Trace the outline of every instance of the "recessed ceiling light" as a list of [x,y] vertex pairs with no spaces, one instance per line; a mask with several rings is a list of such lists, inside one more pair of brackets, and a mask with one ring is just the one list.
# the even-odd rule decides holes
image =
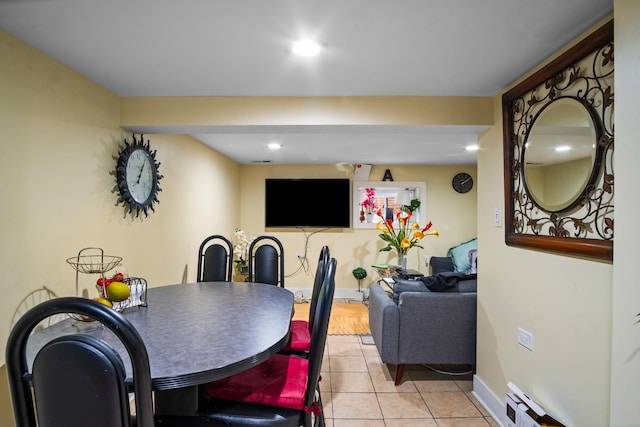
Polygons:
[[568,151],[572,148],[570,146],[566,146],[566,145],[564,146],[557,146],[555,149],[556,152],[563,152]]
[[278,143],[270,143],[266,146],[270,149],[273,150],[278,150],[282,148],[282,145]]
[[465,147],[465,150],[468,151],[477,151],[479,150],[479,146],[477,144],[473,144]]
[[319,54],[322,47],[320,43],[313,40],[310,40],[301,40],[294,43],[292,47],[292,51],[297,55],[302,56],[315,56]]

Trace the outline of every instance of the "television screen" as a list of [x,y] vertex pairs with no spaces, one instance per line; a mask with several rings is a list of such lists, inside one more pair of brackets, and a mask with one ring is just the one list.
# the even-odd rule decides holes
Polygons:
[[349,178],[341,179],[265,179],[265,227],[300,228],[306,227],[313,228],[350,228],[351,203],[350,198],[351,187]]

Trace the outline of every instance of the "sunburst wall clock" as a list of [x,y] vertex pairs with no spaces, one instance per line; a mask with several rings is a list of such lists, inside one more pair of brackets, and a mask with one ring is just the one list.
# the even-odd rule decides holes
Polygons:
[[158,183],[163,177],[159,172],[160,163],[156,161],[156,150],[151,150],[149,141],[145,142],[142,133],[138,141],[134,133],[132,143],[124,140],[125,145],[118,155],[116,167],[116,178],[119,194],[117,205],[123,203],[127,214],[131,214],[135,211],[136,218],[142,211],[146,218],[151,210],[155,212],[154,204],[159,203],[158,192],[162,191]]

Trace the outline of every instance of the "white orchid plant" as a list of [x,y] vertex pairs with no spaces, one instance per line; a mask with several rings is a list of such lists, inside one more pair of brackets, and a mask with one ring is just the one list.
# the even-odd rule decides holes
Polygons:
[[249,236],[240,228],[236,228],[234,233],[235,239],[234,253],[238,259],[234,260],[237,269],[239,270],[243,267],[246,267],[248,264],[248,253],[249,247],[255,238],[253,235]]

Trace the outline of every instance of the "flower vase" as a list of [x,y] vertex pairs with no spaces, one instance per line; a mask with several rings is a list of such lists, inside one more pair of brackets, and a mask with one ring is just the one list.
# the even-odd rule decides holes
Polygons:
[[401,269],[402,271],[406,271],[407,267],[407,255],[403,253],[399,253],[398,256],[398,265]]
[[366,222],[369,223],[373,223],[375,219],[375,215],[372,213],[367,213],[366,216]]
[[244,264],[237,264],[235,268],[236,274],[245,277],[248,275],[248,265]]

